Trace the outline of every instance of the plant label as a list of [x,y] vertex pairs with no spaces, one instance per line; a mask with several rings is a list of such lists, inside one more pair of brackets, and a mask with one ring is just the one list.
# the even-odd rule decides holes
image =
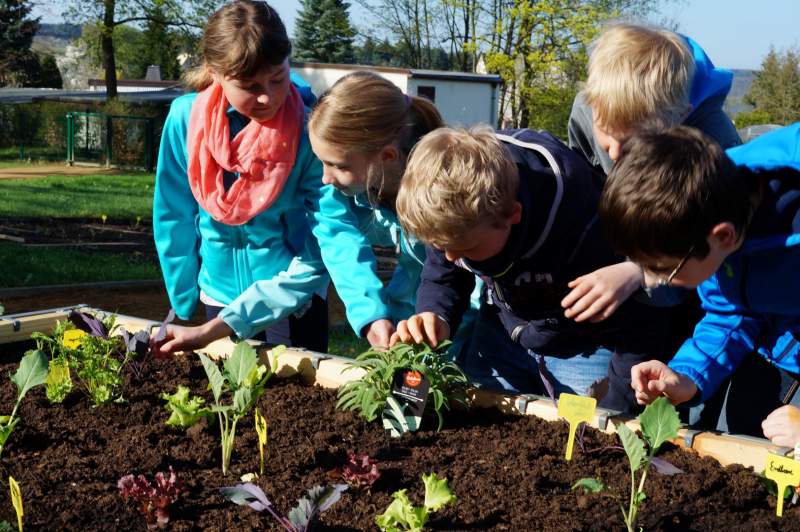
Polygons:
[[569,461],[572,457],[576,429],[581,422],[591,422],[594,417],[596,406],[596,399],[592,397],[586,397],[565,393],[559,395],[558,408],[558,416],[566,419],[569,423],[569,435],[565,455],[565,459]]
[[428,378],[421,372],[414,370],[402,368],[396,371],[393,377],[392,388],[392,396],[396,398],[400,405],[408,405],[407,408],[408,415],[420,419],[424,411],[428,396],[430,385]]
[[784,499],[783,495],[787,487],[800,485],[800,462],[792,458],[770,453],[769,452],[765,469],[765,476],[770,479],[776,482],[778,488],[777,505],[777,516],[782,517]]

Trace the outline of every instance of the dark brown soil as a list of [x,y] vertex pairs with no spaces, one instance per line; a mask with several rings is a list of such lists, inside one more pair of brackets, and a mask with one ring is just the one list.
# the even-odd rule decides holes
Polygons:
[[[259,405],[269,421],[269,459],[266,474],[256,481],[281,512],[287,512],[308,487],[327,482],[326,472],[343,464],[349,448],[378,458],[383,475],[370,494],[348,491],[333,509],[323,515],[323,530],[374,530],[374,517],[386,508],[394,491],[405,487],[416,504],[423,500],[422,473],[435,472],[448,478],[459,502],[437,514],[429,524],[432,530],[620,530],[624,528],[617,500],[610,496],[584,495],[569,488],[579,477],[598,476],[626,498],[629,488],[627,458],[620,452],[584,454],[577,448],[573,461],[565,462],[562,454],[567,435],[565,423],[549,423],[533,418],[502,417],[494,411],[477,410],[448,417],[448,426],[440,433],[423,430],[398,441],[385,438],[379,424],[368,424],[354,414],[335,411],[335,392],[290,381],[272,381]],[[26,530],[144,530],[144,520],[131,505],[123,503],[115,483],[127,473],[143,473],[149,476],[172,465],[188,490],[172,511],[171,530],[245,530],[276,527],[269,517],[225,501],[216,489],[236,483],[241,475],[258,468],[257,440],[250,417],[240,422],[229,477],[221,476],[218,427],[199,426],[184,432],[166,428],[167,414],[158,395],[184,382],[201,394],[208,383],[196,359],[187,357],[170,362],[154,362],[144,383],[131,382],[125,390],[128,403],[95,408],[76,392],[63,405],[49,405],[41,387],[29,393],[20,410],[22,419],[0,460],[0,518],[15,522],[5,482],[9,474],[19,482],[24,497]],[[672,477],[649,474],[640,522],[645,530],[800,530],[800,507],[786,507],[782,520],[775,517],[775,500],[752,472],[741,467],[721,468],[718,463],[671,447],[663,456],[688,473]],[[0,346],[0,371],[5,375],[14,368],[24,345]],[[0,383],[0,403],[5,414],[14,402],[14,385],[5,378]],[[587,430],[587,442],[590,448],[616,443],[615,438]]]

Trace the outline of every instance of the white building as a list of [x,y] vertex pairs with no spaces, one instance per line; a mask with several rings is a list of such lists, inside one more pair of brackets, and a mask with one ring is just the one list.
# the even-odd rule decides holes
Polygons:
[[318,63],[292,63],[292,71],[304,78],[311,86],[315,94],[319,96],[329,88],[340,78],[354,71],[366,70],[379,74],[393,83],[405,93],[410,95],[426,97],[434,102],[448,125],[470,126],[479,123],[486,123],[494,127],[497,123],[500,76],[494,75],[371,66],[349,65]]

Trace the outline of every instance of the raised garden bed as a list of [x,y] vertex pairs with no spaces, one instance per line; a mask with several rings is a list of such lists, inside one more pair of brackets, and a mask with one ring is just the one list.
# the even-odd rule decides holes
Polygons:
[[[443,509],[428,523],[430,529],[515,530],[620,530],[623,524],[617,500],[606,495],[588,495],[569,489],[578,478],[597,476],[625,498],[630,487],[626,454],[613,451],[584,454],[577,445],[572,462],[562,459],[568,430],[565,422],[547,422],[532,416],[504,416],[495,408],[450,414],[441,433],[425,430],[394,440],[387,439],[378,423],[368,424],[355,414],[335,410],[336,391],[303,384],[297,378],[270,380],[258,406],[270,423],[266,474],[255,481],[280,511],[287,512],[310,486],[329,483],[328,472],[345,463],[349,449],[376,457],[382,474],[370,493],[345,492],[340,502],[322,516],[322,530],[375,530],[374,518],[389,505],[393,491],[406,488],[413,502],[422,502],[421,474],[433,472],[448,479],[459,501]],[[206,375],[196,357],[187,356],[154,363],[142,382],[125,382],[126,403],[94,407],[86,397],[75,393],[64,404],[50,405],[41,386],[28,393],[20,409],[21,419],[0,459],[0,478],[4,484],[10,474],[20,483],[25,503],[25,523],[28,530],[144,530],[144,519],[131,504],[124,503],[116,487],[117,479],[131,472],[151,476],[172,466],[188,490],[171,511],[171,530],[243,530],[275,527],[267,516],[230,503],[219,494],[218,487],[236,484],[240,475],[258,470],[258,446],[251,416],[240,421],[230,475],[221,475],[218,430],[204,423],[185,432],[167,427],[162,392],[173,392],[178,384],[185,384],[198,394],[205,395]],[[640,524],[646,530],[719,530],[730,526],[751,530],[800,530],[800,507],[786,506],[783,519],[775,517],[775,499],[751,470],[737,465],[724,468],[711,458],[704,458],[668,445],[662,456],[686,473],[669,477],[651,473],[646,484],[647,499],[640,510]],[[0,374],[15,370],[22,352],[32,345],[19,342],[0,346]],[[587,450],[618,443],[618,437],[587,429]],[[6,486],[0,489],[0,519],[16,522]],[[15,398],[15,386],[4,377],[0,381],[0,405],[12,405]],[[325,368],[320,366],[317,377],[324,381]]]

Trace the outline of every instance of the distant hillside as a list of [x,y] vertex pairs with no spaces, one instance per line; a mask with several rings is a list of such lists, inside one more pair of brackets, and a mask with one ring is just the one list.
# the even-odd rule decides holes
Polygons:
[[39,29],[35,37],[48,37],[65,40],[73,40],[81,35],[81,25],[64,23],[58,24],[53,24],[41,23]]
[[743,99],[753,82],[758,72],[757,70],[737,69],[732,69],[734,75],[731,90],[725,102],[725,110],[731,118],[735,118],[736,114],[752,110],[752,106],[745,103]]

